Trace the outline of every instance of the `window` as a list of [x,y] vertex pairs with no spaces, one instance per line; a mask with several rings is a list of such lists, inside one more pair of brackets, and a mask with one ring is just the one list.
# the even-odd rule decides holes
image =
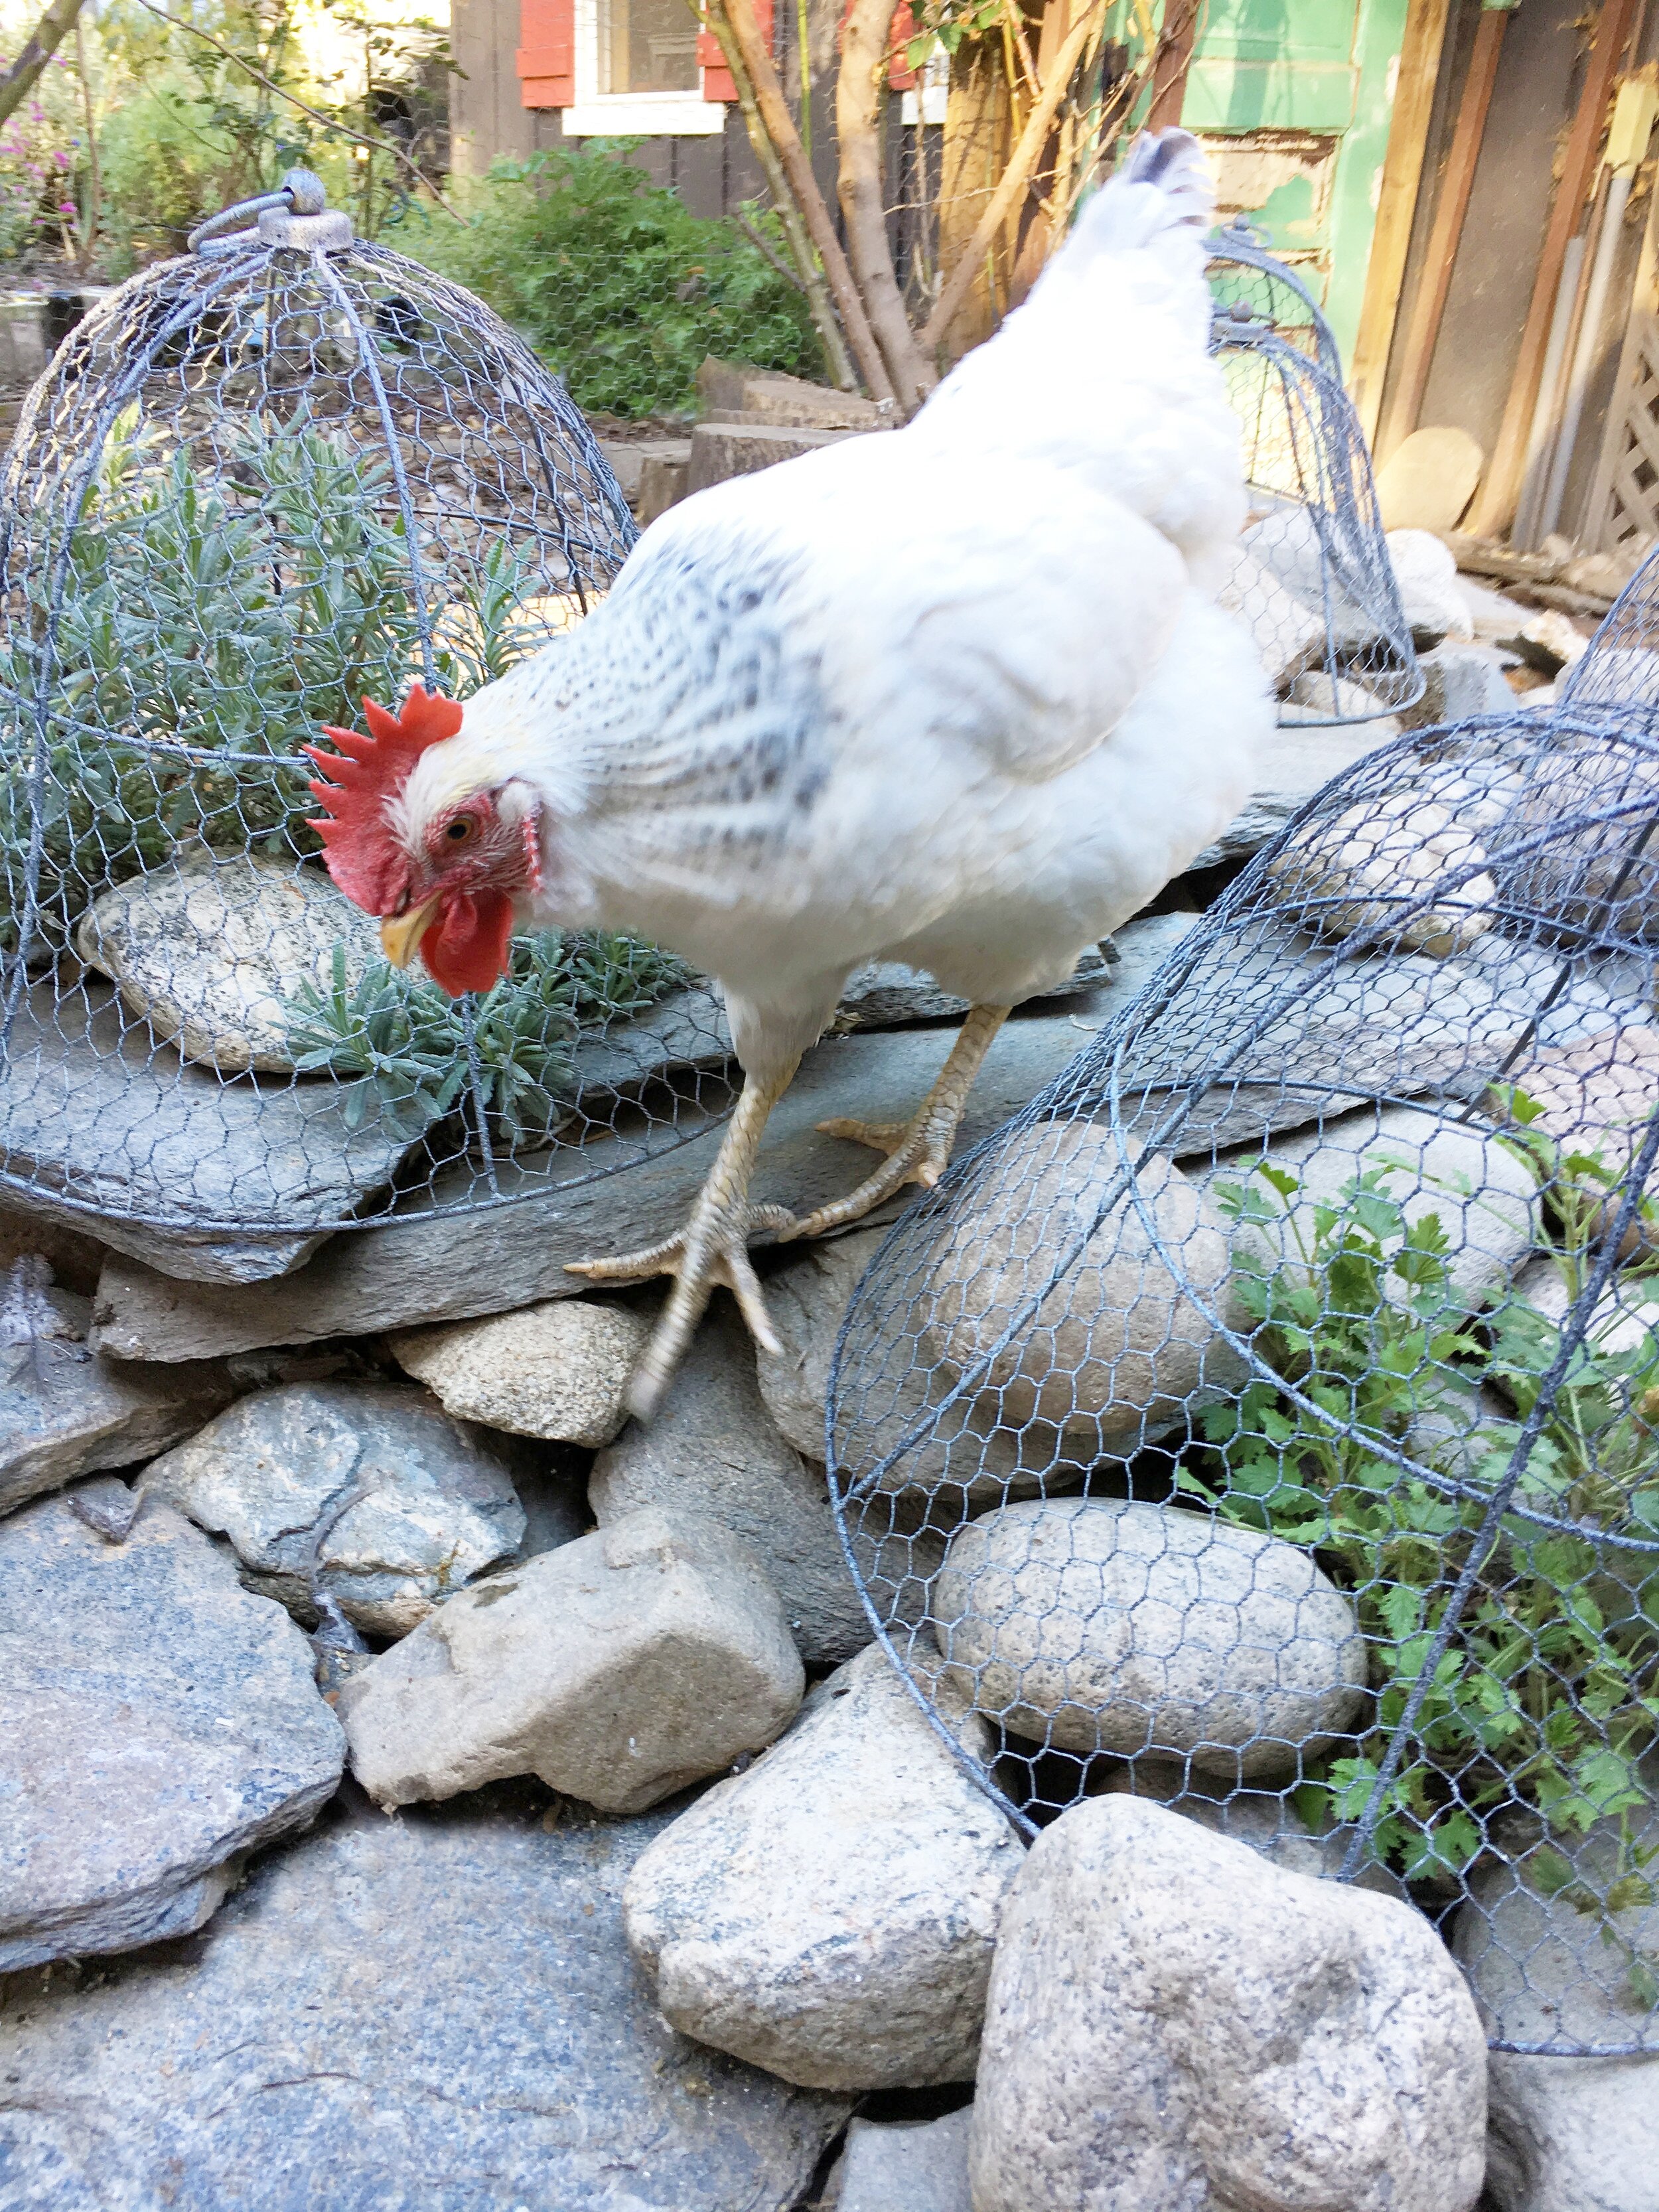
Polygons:
[[704,99],[696,24],[684,0],[574,0],[574,100],[564,110],[563,135],[714,135],[723,130],[726,108],[717,100]]
[[599,79],[602,93],[611,96],[670,92],[702,94],[696,55],[696,25],[683,0],[601,0],[597,12],[599,44]]
[[[716,135],[737,93],[713,33],[700,30],[684,0],[520,0],[520,41],[515,61],[525,108],[562,110],[565,137],[620,135]],[[757,26],[764,40],[772,37],[773,0],[753,0]]]

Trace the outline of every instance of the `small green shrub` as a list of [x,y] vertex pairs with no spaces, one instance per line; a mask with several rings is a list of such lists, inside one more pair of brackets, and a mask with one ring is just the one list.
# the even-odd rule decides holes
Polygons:
[[[400,520],[386,520],[387,469],[304,422],[247,428],[218,486],[198,479],[186,451],[157,449],[133,408],[118,422],[74,529],[55,649],[46,677],[47,762],[40,792],[43,835],[37,936],[48,947],[62,945],[99,890],[161,862],[182,842],[197,839],[216,850],[316,851],[305,772],[283,764],[326,722],[354,723],[364,695],[398,701],[422,663]],[[15,944],[29,840],[34,726],[53,548],[44,538],[27,565],[40,596],[28,623],[15,623],[0,651],[0,949]],[[438,673],[444,690],[463,699],[544,640],[520,611],[532,584],[503,543],[476,569],[459,562],[443,580]],[[191,761],[191,751],[244,757]]]
[[[1451,1284],[1447,1236],[1437,1213],[1410,1221],[1389,1186],[1407,1164],[1369,1169],[1333,1203],[1299,1206],[1299,1179],[1265,1159],[1244,1180],[1217,1186],[1231,1218],[1288,1238],[1287,1260],[1243,1260],[1240,1286],[1260,1355],[1297,1396],[1263,1376],[1200,1417],[1210,1447],[1177,1475],[1182,1487],[1230,1519],[1312,1549],[1353,1597],[1369,1645],[1376,1713],[1365,1739],[1298,1794],[1312,1823],[1358,1819],[1372,1796],[1387,1742],[1421,1676],[1455,1586],[1562,1340],[1553,1323],[1519,1301],[1477,1314]],[[1462,1878],[1485,1850],[1487,1817],[1530,1814],[1544,1834],[1568,1838],[1652,1810],[1638,1765],[1659,1733],[1659,1565],[1629,1552],[1622,1580],[1598,1534],[1659,1538],[1659,1443],[1644,1414],[1659,1374],[1659,1346],[1650,1335],[1625,1352],[1587,1340],[1549,1407],[1514,1500],[1579,1525],[1572,1534],[1507,1513],[1478,1566],[1474,1588],[1428,1687],[1408,1752],[1385,1796],[1375,1834],[1377,1854],[1415,1881]],[[1580,1288],[1617,1174],[1528,1133],[1524,1100],[1510,1140],[1548,1195],[1589,1188],[1583,1202],[1552,1206],[1555,1257],[1572,1292]],[[1598,1899],[1598,1913],[1650,1894],[1635,1850],[1620,1900]],[[1570,1862],[1546,1850],[1534,1853],[1541,1881],[1572,1885]],[[1448,1480],[1433,1484],[1407,1474],[1379,1446],[1411,1455]],[[1630,1966],[1638,1997],[1651,1969],[1638,1958]],[[1492,1386],[1516,1415],[1493,1418]]]
[[[473,1042],[493,1144],[511,1151],[544,1143],[556,1132],[574,1092],[573,1048],[580,1030],[644,1010],[688,976],[677,957],[627,938],[597,932],[514,939],[510,973],[476,1003]],[[345,1122],[355,1128],[374,1115],[414,1135],[459,1106],[469,1084],[470,1066],[462,1009],[434,983],[376,962],[354,990],[348,982],[343,948],[336,946],[331,988],[325,994],[307,983],[290,1004],[289,1043],[301,1072],[328,1072],[346,1080]]]
[[[472,194],[465,229],[432,215],[405,234],[407,249],[477,293],[524,334],[562,376],[579,406],[627,416],[681,412],[693,405],[696,368],[711,353],[808,376],[820,373],[818,349],[805,301],[731,222],[695,218],[673,192],[657,186],[624,160],[627,141],[574,151],[545,152],[525,162],[498,161]],[[755,220],[783,251],[771,216]]]

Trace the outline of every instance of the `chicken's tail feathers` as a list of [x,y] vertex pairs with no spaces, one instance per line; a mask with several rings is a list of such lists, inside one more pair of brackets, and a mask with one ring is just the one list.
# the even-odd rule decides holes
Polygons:
[[1183,270],[1214,220],[1214,188],[1204,152],[1193,134],[1177,128],[1155,133],[1139,135],[1123,167],[1085,205],[1066,243],[1065,256],[1076,265],[1097,257],[1171,245]]

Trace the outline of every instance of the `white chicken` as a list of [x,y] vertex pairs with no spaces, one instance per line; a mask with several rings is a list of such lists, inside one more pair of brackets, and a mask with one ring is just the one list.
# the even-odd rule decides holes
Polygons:
[[[677,1279],[631,1387],[635,1412],[653,1410],[716,1284],[731,1288],[757,1340],[774,1342],[747,1244],[757,1230],[805,1237],[860,1217],[907,1181],[937,1182],[983,1055],[1012,1006],[1066,979],[1081,951],[1141,907],[1238,811],[1271,708],[1249,635],[1214,604],[1245,512],[1237,423],[1206,348],[1210,305],[1204,273],[1212,194],[1197,143],[1175,131],[1139,142],[1123,172],[1097,195],[1024,307],[954,370],[908,428],[846,441],[703,493],[672,509],[641,538],[606,599],[572,633],[459,706],[414,690],[400,720],[371,708],[369,738],[331,730],[339,751],[315,750],[328,864],[341,889],[381,921],[387,956],[402,966],[416,954],[450,991],[486,988],[504,969],[512,932],[553,926],[629,930],[672,949],[720,981],[744,1085],[718,1157],[684,1230],[653,1249],[583,1263],[595,1281]],[[847,1198],[800,1218],[748,1200],[765,1120],[832,1016],[848,972],[875,956],[910,962],[973,1004],[939,1078],[908,1125],[826,1124],[886,1156]]]

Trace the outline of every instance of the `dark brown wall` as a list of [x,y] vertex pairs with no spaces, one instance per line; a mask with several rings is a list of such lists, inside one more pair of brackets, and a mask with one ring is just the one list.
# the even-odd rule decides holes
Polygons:
[[[1490,455],[1501,421],[1549,211],[1553,161],[1559,134],[1570,125],[1582,70],[1581,39],[1571,0],[1524,0],[1509,23],[1466,222],[1420,421],[1465,428]],[[1408,266],[1420,270],[1479,9],[1463,0],[1437,111],[1437,144],[1431,149],[1435,185],[1419,202]],[[1407,292],[1399,328],[1410,311]]]
[[[564,143],[558,111],[527,111],[522,107],[514,58],[519,41],[519,0],[453,0],[451,40],[458,73],[451,78],[451,125],[455,172],[481,176],[497,155],[520,158]],[[754,160],[738,110],[732,106],[721,136],[646,139],[633,159],[657,182],[676,190],[694,213],[706,217],[724,214],[742,201],[765,198],[763,177]],[[829,51],[837,12],[830,0],[812,0],[811,20],[815,67],[820,70],[813,100],[814,167],[833,209],[835,203],[832,88],[823,70],[819,49]],[[781,3],[777,9],[776,57],[791,94],[799,82],[794,7]]]

